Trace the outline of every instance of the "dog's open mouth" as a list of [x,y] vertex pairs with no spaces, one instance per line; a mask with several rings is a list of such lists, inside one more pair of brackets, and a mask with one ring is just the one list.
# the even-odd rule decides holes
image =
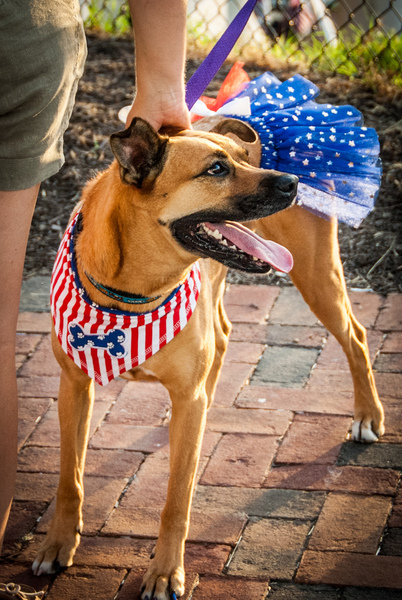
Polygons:
[[287,273],[293,268],[293,259],[291,253],[284,247],[272,241],[265,240],[238,222],[226,221],[215,223],[210,222],[192,223],[187,222],[176,223],[175,232],[176,239],[189,251],[203,257],[210,257],[229,267],[250,272],[265,273],[272,268]]

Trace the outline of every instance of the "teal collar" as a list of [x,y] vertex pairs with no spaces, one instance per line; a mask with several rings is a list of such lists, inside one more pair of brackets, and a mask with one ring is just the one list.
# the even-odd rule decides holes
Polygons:
[[146,297],[138,294],[134,294],[107,286],[104,285],[96,281],[92,276],[85,272],[86,276],[93,286],[99,291],[111,299],[120,302],[130,304],[144,304],[149,303],[155,301],[162,296]]

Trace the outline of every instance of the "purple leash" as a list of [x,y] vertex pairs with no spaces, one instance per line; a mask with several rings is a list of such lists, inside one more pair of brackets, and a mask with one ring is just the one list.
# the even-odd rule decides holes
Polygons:
[[215,45],[209,54],[189,80],[186,87],[186,103],[190,111],[193,106],[200,97],[214,77],[226,59],[242,32],[258,0],[248,0],[230,24],[229,26]]

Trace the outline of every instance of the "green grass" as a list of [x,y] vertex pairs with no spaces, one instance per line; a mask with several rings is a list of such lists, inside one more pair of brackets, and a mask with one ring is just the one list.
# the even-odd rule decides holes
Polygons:
[[340,31],[337,45],[323,45],[322,36],[313,33],[308,42],[300,44],[294,36],[280,38],[270,51],[273,57],[291,62],[306,64],[319,71],[334,72],[353,78],[358,76],[368,80],[375,72],[385,75],[391,83],[402,86],[402,36],[391,31],[386,35],[380,30],[373,28],[364,34],[356,28],[350,27],[346,33]]
[[128,5],[119,0],[109,0],[106,2],[103,0],[88,0],[85,5],[84,16],[84,24],[86,28],[91,29],[100,30],[113,35],[125,35],[131,31],[131,18]]
[[[353,78],[360,77],[368,82],[373,81],[378,74],[385,76],[388,81],[402,87],[402,35],[389,31],[387,35],[372,24],[367,33],[362,33],[357,27],[351,26],[339,32],[337,45],[325,45],[322,34],[315,32],[301,43],[294,35],[282,36],[274,42],[268,39],[265,48],[258,47],[252,40],[244,44],[238,43],[230,57],[242,56],[246,58],[251,55],[255,60],[274,59],[311,68],[323,72],[338,73]],[[112,35],[126,35],[131,29],[131,20],[128,6],[120,0],[89,0],[86,5],[85,24],[86,28],[101,30]],[[188,48],[197,50],[200,54],[209,52],[216,40],[209,35],[205,23],[188,18]]]

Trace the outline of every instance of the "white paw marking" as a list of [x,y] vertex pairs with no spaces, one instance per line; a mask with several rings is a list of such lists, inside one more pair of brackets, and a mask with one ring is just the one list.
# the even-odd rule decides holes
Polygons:
[[381,434],[382,435],[383,431],[373,432],[371,421],[367,421],[355,420],[352,426],[352,441],[359,441],[369,443],[376,442]]
[[51,574],[55,573],[54,565],[53,562],[45,561],[41,562],[37,560],[35,560],[32,566],[33,573],[38,576],[40,576],[43,574]]

